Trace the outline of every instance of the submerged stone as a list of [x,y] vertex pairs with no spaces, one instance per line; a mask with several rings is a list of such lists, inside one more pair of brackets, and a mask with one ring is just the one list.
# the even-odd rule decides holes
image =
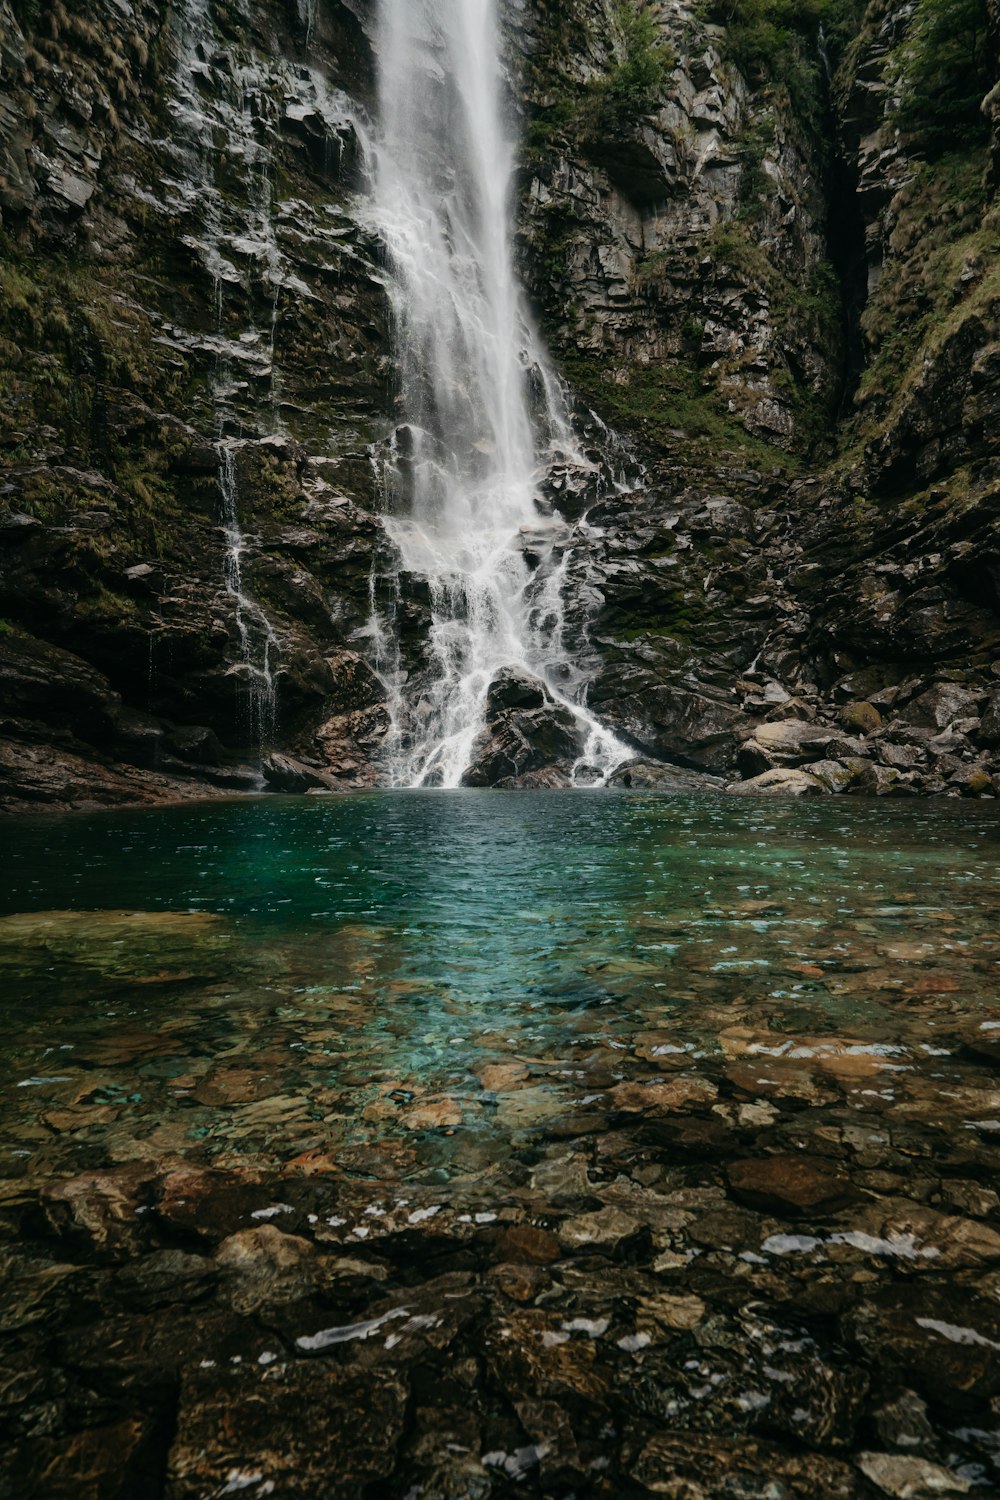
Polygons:
[[[993,1482],[991,1431],[1000,1342],[994,1295],[1000,1248],[996,1192],[991,811],[968,806],[942,830],[941,817],[826,801],[757,810],[729,799],[609,796],[486,799],[437,792],[395,799],[376,825],[371,797],[206,810],[165,843],[145,813],[141,854],[182,888],[237,914],[192,927],[242,961],[205,983],[78,989],[34,979],[45,1006],[11,1008],[0,1219],[4,1232],[0,1326],[13,1336],[4,1418],[12,1438],[3,1483],[29,1489],[54,1461],[73,1476],[86,1434],[137,1420],[159,1467],[146,1490],[199,1494],[231,1485],[324,1495],[344,1444],[344,1489],[543,1494],[715,1493],[720,1473],[761,1494],[874,1496],[916,1482],[916,1469],[864,1471],[862,1456],[904,1458]],[[129,921],[111,913],[112,969],[131,972]],[[244,882],[243,852],[250,841],[267,881]],[[382,1415],[384,1452],[370,1438],[369,1411]]]
[[808,1214],[841,1206],[853,1196],[850,1181],[845,1172],[832,1164],[802,1156],[775,1156],[736,1162],[727,1168],[727,1177],[733,1193],[753,1206],[797,1214]]
[[858,1466],[883,1492],[900,1500],[933,1500],[934,1496],[965,1495],[973,1488],[970,1481],[957,1475],[940,1465],[918,1457],[896,1454],[866,1452],[859,1457]]
[[6,975],[9,983],[51,982],[55,973],[84,993],[108,985],[149,987],[208,982],[234,967],[233,935],[224,918],[208,912],[73,911],[22,913],[0,917],[0,975]]
[[403,1426],[407,1388],[384,1372],[344,1369],[328,1364],[291,1365],[281,1360],[268,1366],[253,1365],[192,1372],[182,1384],[176,1437],[171,1449],[168,1480],[172,1495],[193,1499],[211,1492],[283,1493],[298,1496],[321,1493],[346,1500],[392,1472]]

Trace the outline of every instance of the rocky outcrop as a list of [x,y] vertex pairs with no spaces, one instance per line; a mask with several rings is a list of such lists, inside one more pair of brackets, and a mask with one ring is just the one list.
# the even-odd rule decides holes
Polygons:
[[808,446],[811,426],[835,396],[840,355],[838,311],[826,241],[826,211],[818,146],[791,109],[770,91],[754,90],[726,55],[724,29],[701,20],[704,9],[681,1],[659,15],[666,72],[644,115],[639,104],[591,122],[593,95],[629,61],[630,42],[606,6],[577,3],[572,30],[540,6],[528,22],[529,173],[522,224],[525,278],[539,306],[549,341],[575,387],[616,419],[737,445],[750,437],[786,450]]
[[471,763],[462,780],[467,787],[510,787],[520,785],[557,787],[571,785],[572,764],[585,748],[578,719],[569,709],[557,703],[541,681],[507,668],[499,674],[488,692],[484,729],[472,749]]

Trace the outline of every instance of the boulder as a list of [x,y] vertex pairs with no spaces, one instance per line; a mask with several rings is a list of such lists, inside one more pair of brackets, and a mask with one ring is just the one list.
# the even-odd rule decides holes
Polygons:
[[333,715],[320,725],[315,734],[316,747],[328,772],[342,784],[354,786],[371,786],[377,783],[376,761],[383,742],[391,726],[390,716],[385,704],[379,704]]
[[551,1263],[561,1258],[561,1248],[559,1239],[549,1231],[529,1224],[517,1224],[497,1232],[492,1242],[492,1255],[495,1262],[519,1265],[539,1265]]
[[982,765],[974,764],[964,769],[950,779],[950,784],[958,787],[963,796],[976,797],[987,795],[993,795],[993,780],[988,769]]
[[971,1482],[936,1463],[920,1457],[894,1453],[862,1452],[858,1458],[858,1466],[864,1474],[886,1494],[901,1500],[928,1500],[932,1496],[955,1496],[965,1494],[971,1489]]
[[463,782],[468,787],[519,786],[557,786],[569,784],[571,765],[582,752],[585,736],[581,723],[570,709],[554,702],[541,680],[517,668],[505,668],[496,676],[487,696],[485,726],[475,742]]
[[777,1155],[764,1158],[734,1162],[727,1169],[726,1175],[731,1192],[748,1206],[790,1215],[811,1214],[841,1207],[853,1197],[849,1180],[844,1172],[830,1162],[801,1155]]
[[342,789],[342,784],[329,772],[318,769],[295,757],[283,753],[273,752],[262,761],[261,770],[268,789],[276,792],[303,793],[313,790],[333,791]]
[[926,758],[923,752],[918,746],[911,744],[899,744],[883,741],[879,745],[878,754],[884,763],[899,770],[913,769],[921,760]]
[[203,765],[220,766],[224,754],[222,745],[214,731],[206,726],[187,725],[170,727],[167,731],[164,742],[167,749],[183,760],[190,761]]
[[720,778],[668,764],[637,760],[627,762],[616,770],[608,780],[608,786],[638,790],[649,790],[677,794],[694,793],[721,790],[723,785]]
[[939,682],[911,702],[905,710],[905,717],[909,723],[922,727],[944,729],[958,719],[977,717],[978,700],[967,690],[954,683]]
[[555,509],[563,516],[572,520],[580,517],[600,499],[605,483],[605,473],[599,465],[586,463],[578,464],[563,463],[550,466],[541,487],[541,492]]
[[721,1433],[663,1430],[648,1436],[635,1456],[630,1459],[629,1472],[644,1494],[660,1494],[680,1500],[705,1500],[722,1495],[743,1496],[748,1500],[762,1500],[766,1497],[824,1497],[828,1500],[857,1500],[861,1494],[854,1471],[842,1460],[818,1454],[787,1453],[780,1446],[746,1434],[735,1437]]
[[99,1495],[110,1500],[126,1500],[130,1495],[156,1495],[162,1476],[163,1425],[159,1413],[153,1412],[105,1425],[94,1426],[87,1430],[32,1437],[8,1444],[0,1463],[0,1482],[6,1493],[37,1496]]
[[316,1248],[311,1242],[299,1236],[281,1231],[274,1224],[265,1223],[251,1228],[240,1230],[223,1240],[215,1252],[215,1264],[226,1274],[231,1286],[230,1297],[241,1312],[292,1301],[310,1292],[315,1274]]
[[570,764],[582,751],[582,737],[579,725],[571,711],[562,707],[553,706],[532,710],[506,710],[480,734],[473,748],[471,763],[463,778],[463,784],[470,787],[490,787],[556,766],[564,768],[567,783]]
[[900,772],[893,767],[867,762],[858,776],[856,789],[863,794],[879,796],[906,796],[915,794],[916,787],[913,773]]
[[488,691],[486,707],[487,722],[494,721],[505,709],[541,709],[551,701],[542,682],[530,674],[514,667],[505,667],[497,674]]
[[727,495],[714,495],[706,498],[703,509],[692,518],[692,531],[706,533],[711,536],[725,538],[739,537],[746,538],[752,536],[754,527],[753,512],[745,505]]
[[181,1385],[174,1438],[169,1457],[169,1492],[178,1496],[247,1494],[361,1496],[391,1475],[406,1416],[406,1387],[390,1372],[337,1366],[331,1360],[299,1365],[278,1359],[270,1370],[251,1363],[186,1369]]
[[609,1205],[596,1211],[568,1219],[560,1226],[559,1240],[567,1249],[598,1248],[607,1251],[615,1251],[623,1244],[637,1237],[642,1231],[643,1226],[636,1219],[619,1209]]
[[757,726],[752,735],[741,747],[737,762],[739,770],[746,776],[757,776],[764,772],[780,767],[793,767],[814,759],[837,738],[836,732],[828,727],[793,718],[783,718],[777,721],[764,723]]
[[856,780],[856,771],[841,761],[833,759],[824,759],[809,764],[805,769],[806,773],[820,780],[830,793],[845,792]]
[[990,748],[1000,748],[1000,692],[995,692],[989,699],[982,713],[977,738],[980,744]]
[[590,706],[609,727],[650,754],[720,775],[733,769],[738,745],[752,730],[752,722],[736,705],[682,681],[663,681],[654,665],[630,665],[624,668],[617,664],[596,681],[588,699]]
[[126,1259],[142,1250],[149,1232],[138,1210],[148,1204],[155,1170],[146,1164],[137,1164],[88,1172],[56,1183],[46,1189],[42,1198],[43,1213],[47,1228],[60,1239],[76,1243],[97,1258],[104,1260]]
[[868,735],[881,727],[883,722],[882,716],[877,708],[869,702],[857,701],[846,704],[840,711],[839,720],[842,727],[850,733]]
[[774,796],[778,795],[797,796],[826,794],[832,789],[820,777],[803,770],[774,768],[743,782],[732,782],[725,787],[727,793],[740,796],[761,795]]

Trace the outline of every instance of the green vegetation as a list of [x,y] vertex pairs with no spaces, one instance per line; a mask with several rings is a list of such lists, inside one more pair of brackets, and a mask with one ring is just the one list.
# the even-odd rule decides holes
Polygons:
[[532,273],[537,289],[543,317],[551,319],[556,326],[565,319],[570,309],[569,249],[583,229],[581,219],[573,201],[554,197],[539,210],[533,230],[532,247]]
[[40,427],[58,432],[61,441],[86,462],[95,462],[115,473],[115,462],[131,460],[132,454],[108,451],[102,410],[109,388],[120,388],[163,408],[182,401],[188,386],[188,371],[177,361],[166,361],[149,335],[148,318],[133,304],[111,268],[96,270],[53,255],[43,262],[19,250],[9,238],[0,234],[0,450],[12,454]]
[[920,164],[898,198],[893,262],[866,308],[861,324],[870,356],[856,396],[861,428],[882,417],[906,396],[923,367],[931,346],[937,346],[980,304],[986,305],[998,295],[1000,230],[996,210],[986,212],[982,149],[965,149]]
[[769,184],[764,164],[768,151],[775,143],[775,126],[773,120],[764,118],[752,123],[746,128],[739,146],[739,152],[743,170],[740,181],[740,217],[749,219],[760,217]]
[[821,27],[832,55],[838,55],[853,36],[865,10],[864,0],[708,0],[698,8],[700,19],[726,26],[725,50],[729,58],[753,84],[765,84],[785,90],[800,117],[815,122],[823,107],[825,88],[818,45]]
[[897,63],[903,82],[900,116],[902,127],[913,139],[914,144],[931,156],[952,151],[965,144],[982,141],[987,136],[988,124],[979,106],[994,82],[993,59],[988,33],[987,0],[919,0],[907,40],[897,53]]
[[[175,358],[164,360],[161,347],[150,338],[148,317],[133,303],[127,282],[111,268],[82,266],[71,257],[30,255],[0,232],[0,462],[28,466],[46,451],[73,468],[96,468],[116,486],[101,491],[101,506],[143,536],[148,551],[159,551],[158,527],[183,509],[171,463],[177,436],[152,412],[183,408],[193,388],[188,365]],[[94,491],[43,466],[20,475],[19,505],[39,520],[54,522],[95,506]],[[95,532],[89,547],[97,558],[109,544],[110,533]]]
[[[759,200],[755,198],[733,219],[722,224],[699,245],[699,255],[710,261],[712,281],[728,280],[753,290],[767,299],[776,333],[775,346],[783,351],[788,366],[770,370],[770,385],[794,414],[797,447],[806,451],[830,437],[836,392],[832,381],[819,386],[804,373],[809,361],[797,356],[811,347],[835,352],[840,345],[842,312],[839,281],[832,265],[826,260],[816,265],[807,279],[786,275],[756,239],[756,219],[759,213]],[[691,281],[693,269],[682,253],[668,249],[649,254],[640,266],[637,279],[655,298],[661,286]],[[740,377],[757,356],[751,348],[738,358],[713,360],[713,379],[717,386],[742,401],[747,398],[732,389],[732,377]],[[685,365],[696,368],[701,348],[703,324],[692,312],[684,322]]]
[[571,387],[613,423],[632,429],[645,429],[645,436],[660,443],[674,430],[684,434],[687,455],[695,459],[700,451],[706,460],[717,463],[726,452],[737,462],[771,470],[795,471],[798,459],[747,433],[737,414],[728,412],[719,393],[701,389],[698,373],[691,363],[629,368],[625,380],[610,378],[606,359],[596,352],[579,351],[563,360],[562,370]]
[[[905,43],[897,50],[897,67],[903,88],[899,121],[919,147],[931,154],[952,150],[970,140],[982,140],[987,128],[979,106],[995,80],[987,19],[988,0],[918,0]],[[823,106],[825,91],[818,43],[821,31],[834,61],[846,52],[864,20],[865,0],[704,0],[697,13],[701,19],[725,26],[725,53],[752,83],[784,89],[801,118],[815,123]]]
[[676,64],[676,54],[662,39],[658,6],[645,0],[618,0],[613,11],[614,28],[617,38],[615,61],[607,75],[590,86],[583,110],[585,132],[594,138],[630,127],[638,118],[650,114],[662,99],[669,73]]
[[544,71],[539,74],[539,89],[546,102],[528,128],[525,142],[529,155],[544,156],[558,139],[584,150],[628,129],[644,116],[653,112],[662,100],[677,56],[663,39],[659,6],[655,0],[615,0],[611,16],[610,38],[612,45],[605,74],[585,84],[566,76],[559,68],[558,59],[579,48],[579,37],[573,37],[572,17],[560,11],[549,20],[544,38]]

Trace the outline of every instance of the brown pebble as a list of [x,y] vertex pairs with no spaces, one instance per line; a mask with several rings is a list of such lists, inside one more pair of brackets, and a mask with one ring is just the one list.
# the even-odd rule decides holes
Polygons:
[[493,1257],[495,1261],[516,1264],[547,1264],[559,1259],[561,1255],[561,1249],[557,1237],[543,1229],[528,1225],[516,1225],[500,1232],[494,1242]]
[[795,1214],[836,1207],[849,1201],[853,1195],[850,1182],[846,1175],[830,1163],[799,1155],[778,1155],[755,1160],[738,1161],[728,1167],[727,1176],[731,1190],[736,1197],[753,1207]]

